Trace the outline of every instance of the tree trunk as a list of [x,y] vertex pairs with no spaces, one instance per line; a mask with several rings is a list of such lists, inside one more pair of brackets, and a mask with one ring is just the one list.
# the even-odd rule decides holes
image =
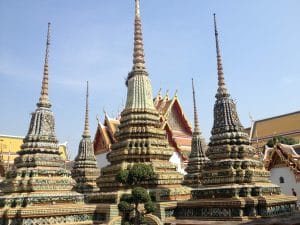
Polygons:
[[140,217],[138,209],[138,203],[136,203],[135,206],[135,220],[134,224],[136,225],[140,225],[139,222],[139,217]]

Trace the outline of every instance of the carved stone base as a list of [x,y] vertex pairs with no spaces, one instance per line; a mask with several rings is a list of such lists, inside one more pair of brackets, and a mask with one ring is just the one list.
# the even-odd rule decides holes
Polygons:
[[8,208],[8,207],[0,209],[0,224],[7,225],[42,225],[40,224],[49,225],[63,225],[61,224],[70,225],[91,225],[97,223],[101,223],[109,221],[113,217],[118,215],[110,215],[113,208],[109,205],[97,204],[99,205],[93,204],[63,204],[65,205],[57,204],[54,205],[45,205],[30,207],[22,207]]
[[[225,220],[239,220],[265,217],[269,217],[285,215],[290,215],[296,208],[296,199],[294,196],[290,196],[279,194],[259,195],[251,196],[251,190],[245,194],[243,193],[244,197],[239,197],[239,194],[234,197],[230,197],[232,193],[240,193],[241,190],[236,190],[232,188],[214,190],[204,189],[192,190],[194,199],[189,201],[178,202],[178,205],[174,213],[176,218],[181,219],[190,219]],[[218,197],[210,195],[212,193],[218,193],[221,195],[220,191],[224,193],[223,197]],[[205,193],[209,195],[206,197],[202,197]]]
[[[189,187],[173,185],[176,187],[156,187],[152,189],[145,187],[149,192],[150,195],[155,202],[173,201],[178,200],[185,200],[190,199],[190,194],[191,190]],[[124,193],[129,194],[131,193],[131,189],[122,189],[124,190],[120,190],[112,192],[106,192],[94,193],[90,195],[89,196],[89,202],[98,203],[108,203],[117,204]]]

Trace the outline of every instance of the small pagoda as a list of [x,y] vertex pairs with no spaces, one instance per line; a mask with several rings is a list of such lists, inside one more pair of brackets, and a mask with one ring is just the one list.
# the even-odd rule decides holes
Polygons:
[[207,149],[206,141],[205,140],[200,130],[196,101],[195,91],[193,79],[192,80],[193,101],[194,107],[194,129],[192,137],[192,142],[191,153],[189,157],[189,161],[186,170],[187,173],[184,178],[184,184],[193,188],[197,188],[197,187],[201,186],[201,173],[203,164],[209,160],[206,156],[205,153]]
[[214,109],[214,121],[209,146],[206,155],[210,160],[203,165],[201,179],[203,186],[197,189],[192,190],[192,199],[189,201],[179,202],[176,212],[177,218],[202,219],[213,219],[240,220],[246,218],[250,218],[269,217],[281,215],[289,215],[295,208],[297,199],[293,196],[289,196],[281,194],[280,187],[271,183],[269,172],[265,170],[263,163],[254,156],[256,150],[250,144],[248,135],[241,124],[236,110],[236,106],[229,93],[225,84],[223,69],[219,45],[216,21],[214,14],[214,21],[216,44],[218,75],[218,87]]
[[14,168],[8,171],[2,184],[2,192],[0,198],[0,224],[31,225],[46,224],[44,225],[65,224],[79,225],[84,224],[93,224],[93,221],[104,221],[103,214],[99,213],[97,205],[88,205],[84,204],[84,196],[72,190],[75,183],[71,176],[71,172],[66,169],[65,161],[61,158],[59,150],[58,141],[55,132],[55,122],[53,113],[51,109],[51,104],[48,95],[48,57],[50,41],[50,22],[48,28],[46,50],[43,78],[40,98],[35,111],[31,115],[31,120],[28,132],[24,140],[17,157],[14,162]]
[[181,185],[183,179],[183,175],[176,171],[176,166],[169,161],[173,151],[168,142],[165,131],[161,127],[159,118],[159,114],[153,103],[152,90],[151,84],[145,64],[141,22],[140,11],[140,4],[139,0],[135,0],[135,21],[134,42],[133,65],[131,72],[128,75],[126,82],[127,88],[127,99],[125,109],[122,111],[119,128],[115,135],[117,142],[113,143],[111,147],[111,152],[108,153],[107,158],[110,164],[101,170],[101,175],[97,181],[100,190],[99,201],[104,202],[117,203],[122,194],[130,191],[132,187],[122,185],[116,181],[115,177],[121,170],[130,169],[134,164],[141,163],[147,164],[152,166],[156,175],[156,179],[145,183],[144,187],[148,189],[157,202],[189,198],[190,193],[190,189]]
[[87,202],[91,201],[90,200],[90,196],[94,193],[99,191],[99,188],[97,187],[96,180],[100,175],[100,171],[97,165],[96,159],[94,153],[93,144],[91,140],[89,125],[89,111],[88,98],[89,94],[88,87],[88,83],[87,81],[86,101],[85,120],[84,129],[81,140],[79,145],[78,154],[74,161],[74,165],[72,169],[72,176],[76,182],[75,189],[78,193],[83,193]]

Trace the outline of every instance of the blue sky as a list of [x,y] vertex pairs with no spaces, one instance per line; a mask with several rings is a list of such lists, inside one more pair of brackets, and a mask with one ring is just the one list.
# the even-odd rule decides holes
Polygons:
[[[179,98],[187,116],[192,122],[192,103],[191,76],[195,79],[196,90],[201,128],[208,141],[212,125],[214,97],[217,88],[216,63],[213,27],[213,13],[217,14],[220,40],[226,83],[232,98],[236,100],[238,112],[243,125],[250,126],[249,112],[255,120],[299,110],[300,58],[300,16],[299,12],[300,0],[251,0],[246,1],[234,0],[221,1],[217,0],[202,1],[196,0],[141,0],[141,6],[146,62],[155,95],[161,87],[164,92],[169,88],[171,97],[177,88]],[[96,133],[96,114],[103,120],[103,107],[113,117],[117,114],[126,99],[125,79],[132,66],[133,32],[134,0],[63,0],[29,0],[25,1],[13,0],[0,0],[0,87],[1,99],[0,134],[26,135],[30,119],[30,113],[35,110],[40,92],[47,26],[48,21],[52,22],[52,28],[49,67],[50,80],[49,93],[56,119],[56,131],[60,142],[69,141],[72,157],[75,157],[83,129],[85,99],[85,81],[90,80],[90,120],[92,136]]]

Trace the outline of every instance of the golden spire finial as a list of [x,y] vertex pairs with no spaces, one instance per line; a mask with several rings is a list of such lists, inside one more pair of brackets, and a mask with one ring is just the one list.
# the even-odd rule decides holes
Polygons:
[[106,109],[105,111],[105,107],[103,107],[103,112],[105,115],[106,118],[108,115]]
[[166,92],[166,96],[165,94],[164,100],[167,101],[169,100],[169,90],[167,88]]
[[89,124],[89,104],[88,100],[89,96],[89,89],[88,82],[87,80],[86,95],[86,103],[85,116],[85,120],[84,131],[82,136],[85,137],[90,137]]
[[216,47],[217,61],[218,79],[218,94],[222,95],[227,94],[227,90],[225,82],[223,68],[221,54],[219,44],[218,33],[217,28],[216,15],[215,13],[213,14],[214,18],[214,25],[215,37]]
[[193,97],[194,113],[194,133],[198,132],[197,133],[201,132],[200,131],[199,126],[198,114],[197,110],[196,101],[195,91],[193,77],[192,80],[192,87]]
[[158,95],[156,95],[160,98],[161,97],[161,93],[162,89],[161,87],[158,92]]
[[133,66],[132,71],[139,70],[144,70],[146,69],[145,65],[144,54],[143,42],[142,31],[141,19],[140,14],[140,2],[139,0],[135,0],[135,12],[134,39],[134,47],[133,62]]
[[50,21],[48,24],[47,38],[46,45],[45,57],[44,66],[43,78],[42,83],[41,94],[39,99],[39,103],[37,105],[42,107],[46,107],[50,108],[51,106],[48,95],[48,61],[49,55],[50,37]]
[[176,89],[174,95],[175,98],[179,97],[178,96],[178,89]]

